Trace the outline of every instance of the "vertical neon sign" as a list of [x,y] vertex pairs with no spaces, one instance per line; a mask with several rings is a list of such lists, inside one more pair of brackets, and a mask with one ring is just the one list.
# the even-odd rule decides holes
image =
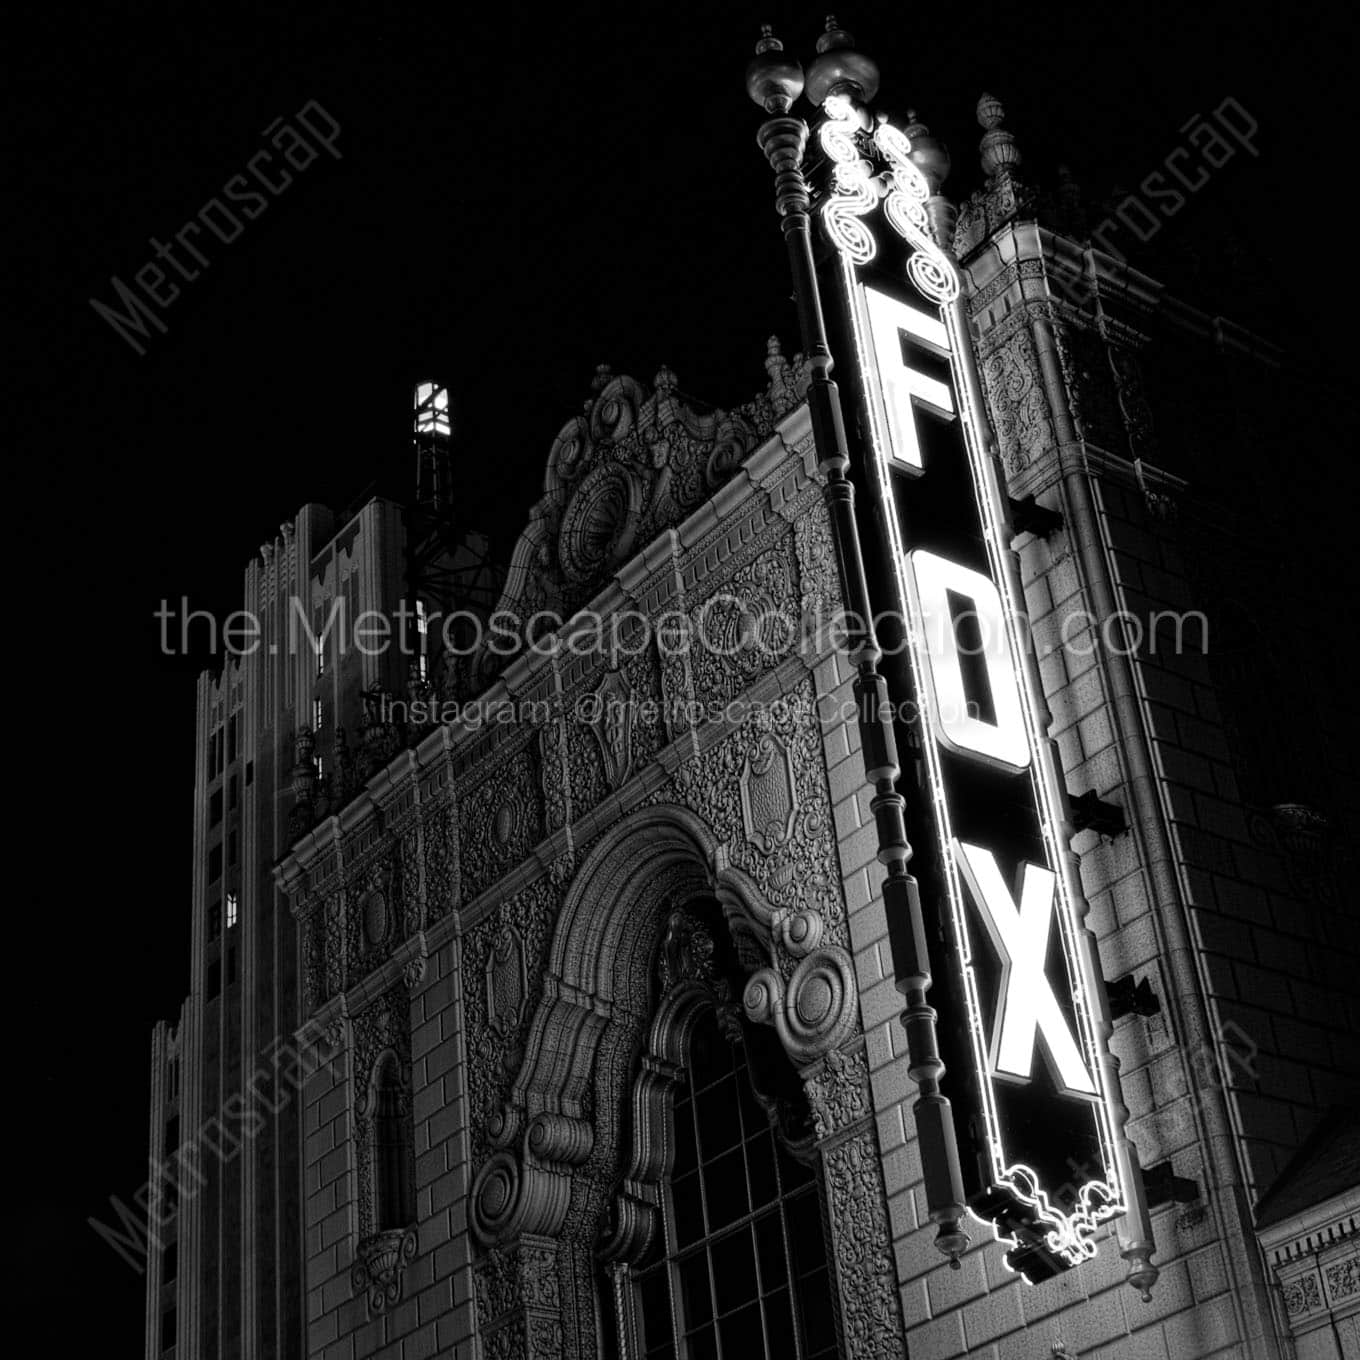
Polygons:
[[[864,420],[863,454],[889,569],[884,588],[890,610],[901,622],[917,718],[912,730],[919,756],[915,863],[930,884],[950,965],[936,983],[967,1018],[946,1055],[949,1089],[968,1088],[970,1098],[953,1103],[970,1209],[1010,1245],[1008,1263],[1034,1281],[1093,1256],[1098,1227],[1135,1207],[1140,1226],[1145,1220],[1138,1174],[1126,1141],[1103,989],[1067,831],[1066,793],[1044,727],[1045,706],[1028,648],[1023,596],[1009,551],[1004,494],[988,446],[988,433],[962,313],[958,270],[933,239],[925,207],[931,187],[909,157],[909,138],[883,121],[868,135],[864,117],[847,98],[830,95],[818,140],[832,167],[833,183],[820,211],[823,227],[837,252],[840,297],[853,350]],[[864,218],[880,207],[892,231],[881,244]],[[1150,1238],[1124,1254],[1150,1254]]]

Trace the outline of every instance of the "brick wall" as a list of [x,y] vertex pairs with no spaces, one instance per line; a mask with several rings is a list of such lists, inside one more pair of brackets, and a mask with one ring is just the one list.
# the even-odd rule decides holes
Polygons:
[[[892,969],[858,735],[853,724],[839,724],[823,733],[838,835],[903,1308],[912,1357],[989,1357],[993,1360],[1049,1360],[1058,1344],[1084,1357],[1176,1359],[1242,1354],[1242,1339],[1225,1245],[1215,1216],[1170,1205],[1153,1213],[1161,1272],[1151,1303],[1143,1303],[1124,1280],[1126,1268],[1110,1232],[1094,1261],[1033,1287],[1008,1270],[988,1228],[970,1219],[975,1244],[952,1272],[933,1243],[910,1105],[914,1096]],[[1125,776],[1100,658],[1083,646],[1081,582],[1063,529],[1047,540],[1029,539],[1021,555],[1027,600],[1068,788],[1120,802]],[[1113,1041],[1131,1116],[1130,1131],[1145,1166],[1169,1158],[1178,1174],[1204,1180],[1204,1164],[1185,1057],[1163,1016],[1118,1021]],[[1105,839],[1088,832],[1077,837],[1083,883],[1106,977],[1150,973],[1157,988],[1164,986],[1149,883],[1132,834]],[[1192,793],[1198,834],[1217,837],[1243,823],[1214,715],[1212,690],[1202,656],[1188,660],[1176,677],[1189,706],[1172,761],[1201,781]],[[849,668],[833,657],[816,670],[819,693],[851,701]],[[1140,583],[1169,597],[1174,578],[1164,563],[1149,563]],[[1119,539],[1130,552],[1136,539],[1131,520]],[[1144,547],[1156,542],[1145,525]],[[1220,1072],[1218,1054],[1204,1056]]]
[[419,1251],[405,1271],[403,1297],[397,1304],[370,1318],[363,1294],[355,1295],[350,1276],[353,1243],[357,1236],[349,1057],[309,1079],[305,1091],[305,1173],[308,1354],[318,1360],[404,1360],[471,1360],[473,1325],[466,1202],[469,1181],[457,939],[449,939],[432,953],[410,1001],[414,1141]]

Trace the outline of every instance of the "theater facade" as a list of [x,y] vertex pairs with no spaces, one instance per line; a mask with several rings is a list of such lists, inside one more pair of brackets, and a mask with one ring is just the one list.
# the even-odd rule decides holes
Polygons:
[[[899,130],[858,117],[869,69],[836,30],[819,53],[821,146],[838,177],[815,207],[798,201],[778,45],[762,48],[763,138],[786,222],[803,212],[830,245],[817,267],[841,404],[839,430],[815,333],[794,354],[770,340],[762,392],[731,411],[699,406],[665,367],[647,384],[600,368],[585,408],[559,432],[498,602],[470,645],[431,645],[408,685],[363,719],[374,761],[320,802],[304,778],[274,880],[297,925],[297,1023],[309,1037],[299,1105],[302,1352],[310,1357],[1015,1357],[1341,1357],[1359,1345],[1354,918],[1345,878],[1355,782],[1326,750],[1304,762],[1255,729],[1260,675],[1237,635],[1214,649],[1226,602],[1281,588],[1256,524],[1234,499],[1274,437],[1265,389],[1295,381],[1274,349],[1090,246],[1038,203],[995,99],[979,103],[985,185],[956,211],[943,200],[944,152],[919,122]],[[1251,430],[1194,425],[1191,402],[1256,411]],[[422,637],[455,636],[433,603],[422,609]],[[178,1356],[218,1354],[182,1324]],[[835,492],[849,457],[855,509]],[[1309,628],[1305,605],[1278,626]]]

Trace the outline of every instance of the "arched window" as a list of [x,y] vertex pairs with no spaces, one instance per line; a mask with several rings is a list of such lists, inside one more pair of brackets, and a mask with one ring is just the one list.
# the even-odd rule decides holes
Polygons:
[[388,1052],[379,1061],[374,1081],[373,1154],[376,1231],[381,1232],[404,1229],[415,1222],[410,1097],[402,1081],[399,1062],[395,1054]]
[[631,1330],[638,1357],[654,1360],[820,1360],[837,1355],[830,1284],[816,1171],[790,1153],[791,1146],[810,1147],[806,1106],[798,1079],[774,1035],[742,1024],[743,1038],[733,1041],[720,1030],[715,1009],[708,1005],[695,1021],[689,1040],[685,1073],[673,1103],[674,1155],[662,1198],[663,1233],[650,1262],[632,1271]]

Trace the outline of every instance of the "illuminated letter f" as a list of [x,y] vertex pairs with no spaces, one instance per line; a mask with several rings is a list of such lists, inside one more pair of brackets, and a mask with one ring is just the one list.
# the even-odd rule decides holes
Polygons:
[[990,1066],[995,1075],[1029,1081],[1031,1077],[1036,1036],[1042,1034],[1059,1087],[1071,1095],[1096,1096],[1096,1089],[1044,970],[1054,907],[1056,877],[1050,870],[1034,864],[1022,865],[1019,909],[1004,883],[993,853],[980,846],[954,840],[961,870],[1001,963],[1001,978],[993,1026]]

